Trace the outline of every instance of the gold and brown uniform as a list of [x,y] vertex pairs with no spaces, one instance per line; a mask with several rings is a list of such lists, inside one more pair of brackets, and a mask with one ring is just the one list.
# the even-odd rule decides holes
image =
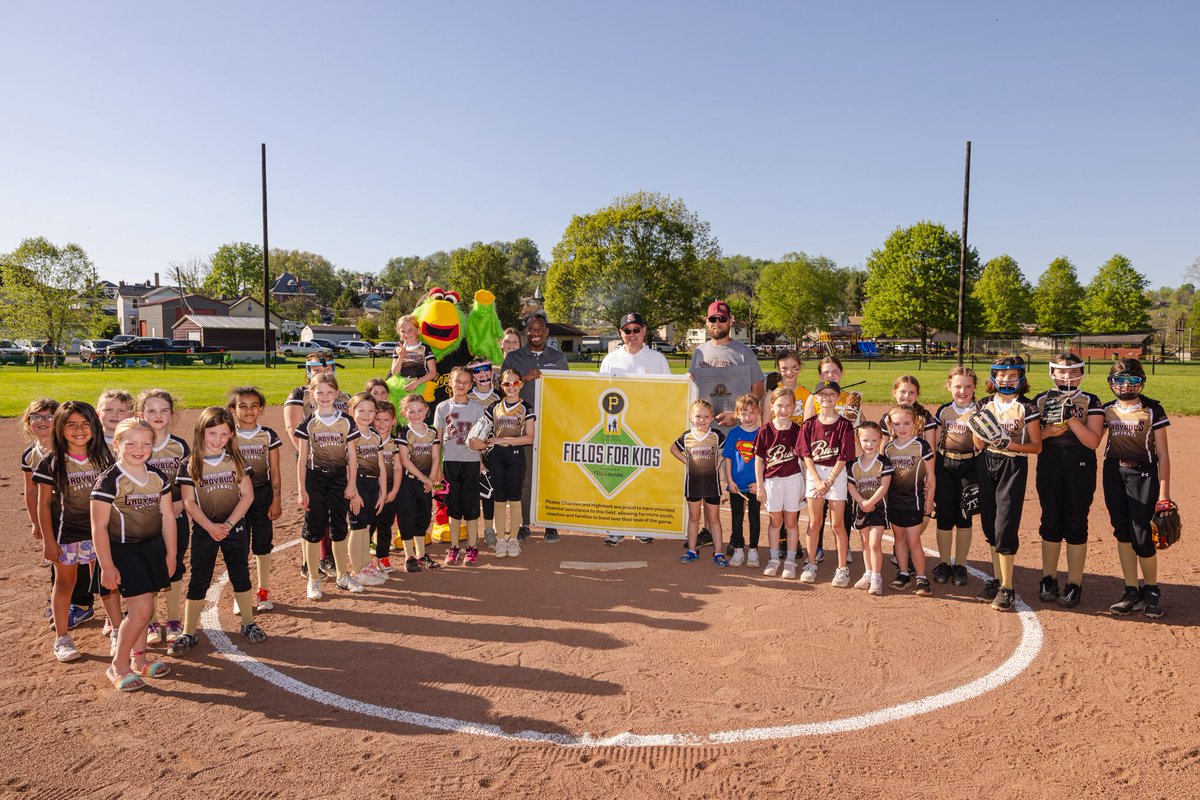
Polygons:
[[356,453],[358,476],[376,479],[380,476],[379,461],[379,454],[383,444],[382,436],[373,430],[369,430],[365,433],[358,429],[358,436],[353,440]]
[[1169,426],[1170,422],[1161,404],[1149,398],[1143,397],[1138,404],[1128,409],[1122,409],[1116,400],[1106,403],[1102,408],[1108,433],[1105,454],[1106,458],[1143,464],[1156,463],[1158,459],[1154,431]]
[[426,425],[424,431],[419,433],[412,427],[401,427],[397,440],[398,446],[406,448],[408,457],[414,467],[426,476],[431,476],[434,464],[433,459],[433,447],[439,443],[438,435],[436,429],[430,425]]
[[505,400],[501,400],[488,408],[484,415],[492,422],[493,438],[510,438],[524,436],[527,421],[536,420],[536,416],[528,404],[519,399],[515,405],[511,405]]
[[720,467],[723,457],[724,434],[715,428],[710,428],[708,432],[701,433],[689,428],[674,443],[685,457],[685,497],[692,502],[702,500],[719,502],[720,494]]
[[398,440],[393,436],[384,437],[379,449],[383,456],[383,460],[387,484],[389,491],[392,487],[396,463],[396,455],[398,448]]
[[99,476],[89,498],[112,505],[107,531],[110,541],[116,543],[131,543],[142,542],[162,535],[162,524],[161,507],[162,497],[169,494],[172,488],[165,475],[158,469],[148,466],[145,482],[140,481],[125,471],[120,464],[115,464]]
[[[315,414],[317,410],[316,402],[308,386],[301,386],[292,390],[285,402],[284,406],[300,406],[305,417]],[[346,392],[339,392],[334,402],[334,409],[340,412],[347,412],[351,398]]]
[[190,473],[189,462],[198,455],[192,453],[183,461],[177,481],[180,485],[190,485],[194,487],[196,501],[208,520],[217,523],[224,523],[232,513],[241,499],[240,482],[234,461],[226,453],[216,457],[205,457],[201,459],[201,480],[199,486],[194,482]]
[[[888,457],[882,453],[878,453],[871,461],[864,464],[862,458],[857,458],[848,463],[847,478],[849,484],[853,485],[864,500],[870,499],[880,487],[885,479],[893,475],[894,469]],[[887,513],[887,495],[869,512],[862,512],[855,503],[854,527],[860,530],[871,527],[888,527],[889,523]]]
[[1150,523],[1160,491],[1156,432],[1170,425],[1165,411],[1158,401],[1142,395],[1136,404],[1123,409],[1115,399],[1103,406],[1108,433],[1103,471],[1103,485],[1105,501],[1117,542],[1131,544],[1138,557],[1148,558],[1156,554]]
[[976,452],[970,428],[967,423],[968,417],[978,409],[977,403],[973,402],[961,409],[953,401],[941,405],[935,413],[933,420],[939,429],[937,449],[939,453],[948,453],[958,456],[973,456]]
[[893,472],[888,493],[888,502],[889,512],[893,514],[900,511],[925,512],[925,487],[932,469],[934,453],[923,436],[913,436],[906,444],[893,439],[884,447],[883,454],[890,462]]
[[395,348],[395,355],[400,358],[400,367],[397,374],[406,378],[423,378],[432,367],[436,368],[436,356],[430,348],[422,341],[414,345],[400,344]]
[[[1099,397],[1091,393],[1077,390],[1071,398],[1068,413],[1086,424],[1092,416],[1103,416],[1105,412]],[[1042,439],[1043,453],[1046,448],[1059,447],[1082,446],[1077,436],[1067,425],[1062,435]],[[1033,401],[1041,416],[1050,392],[1046,391],[1036,395]]]
[[176,501],[181,500],[181,493],[176,481],[180,472],[182,460],[189,455],[190,449],[186,442],[180,437],[171,434],[160,444],[155,446],[149,458],[146,462],[147,466],[157,469],[164,474],[172,488],[172,499]]
[[[1042,437],[1042,450],[1037,459],[1035,480],[1041,511],[1039,534],[1044,541],[1083,545],[1088,541],[1088,516],[1097,484],[1096,451],[1083,445],[1069,425],[1063,425],[1059,436]],[[1090,418],[1105,416],[1102,404],[1097,395],[1076,390],[1071,398],[1068,413],[1085,425]],[[1044,411],[1050,391],[1037,394],[1033,401],[1041,416]]]
[[[193,519],[192,528],[191,573],[186,597],[190,601],[203,601],[211,584],[218,552],[222,555],[235,593],[248,592],[252,587],[248,569],[249,549],[249,536],[245,518],[236,521],[228,534],[218,542]],[[227,522],[241,500],[240,480],[235,461],[223,451],[219,456],[202,457],[197,453],[191,453],[181,466],[178,483],[193,486],[197,502],[208,520],[218,524]],[[199,483],[194,482],[190,472],[190,460],[201,457]]]
[[[1019,549],[1019,531],[1028,477],[1028,455],[988,446],[980,457],[976,459],[980,504],[980,522],[989,545],[1002,555],[1016,555]],[[980,407],[990,409],[1013,443],[1028,444],[1028,427],[1040,419],[1038,409],[1031,399],[1023,395],[1015,395],[1012,400],[1002,400],[999,394],[988,396]]]
[[80,460],[68,454],[65,458],[67,486],[62,491],[54,483],[54,468],[56,456],[51,455],[41,460],[33,472],[33,483],[51,487],[53,491],[50,510],[52,531],[56,542],[60,544],[69,544],[87,541],[91,538],[90,503],[91,491],[102,471],[89,459]]
[[[990,395],[981,407],[990,409],[1002,429],[1006,432],[1013,443],[1024,444],[1029,442],[1028,429],[1030,423],[1041,420],[1038,407],[1026,396],[1017,396],[1011,401],[1000,400],[1000,395]],[[989,446],[986,451],[1010,457],[1026,458],[1027,454],[993,446]]]
[[21,471],[30,474],[37,468],[38,464],[50,454],[48,450],[43,450],[37,441],[25,449],[21,458]]
[[359,437],[359,432],[353,422],[340,411],[329,417],[322,417],[316,414],[305,417],[296,429],[295,433],[296,437],[309,442],[309,468],[325,472],[331,472],[340,469],[344,470],[348,463],[348,448],[353,441]]
[[977,454],[968,421],[969,417],[978,410],[978,404],[973,401],[963,408],[952,401],[941,405],[932,417],[938,428],[937,448],[934,469],[936,481],[934,502],[937,527],[943,531],[955,528],[965,529],[971,527],[971,519],[962,509],[964,492],[978,483],[976,459]]
[[249,430],[237,429],[235,442],[245,465],[251,473],[253,485],[257,488],[268,483],[271,479],[269,450],[279,449],[283,445],[279,436],[270,428],[259,426]]

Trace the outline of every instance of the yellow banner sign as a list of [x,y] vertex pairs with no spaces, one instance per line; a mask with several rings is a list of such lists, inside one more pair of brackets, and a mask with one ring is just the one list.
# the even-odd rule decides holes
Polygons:
[[684,465],[670,454],[671,445],[688,426],[687,409],[694,394],[694,384],[685,376],[643,376],[613,377],[587,373],[547,371],[537,383],[536,411],[538,418],[534,447],[532,514],[534,524],[575,530],[650,535],[663,538],[686,538],[686,506],[683,495]]

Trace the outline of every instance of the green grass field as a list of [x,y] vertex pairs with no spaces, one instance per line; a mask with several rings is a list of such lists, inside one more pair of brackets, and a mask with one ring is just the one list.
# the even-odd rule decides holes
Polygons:
[[[79,398],[93,403],[103,388],[124,388],[135,394],[144,388],[159,387],[169,390],[182,408],[223,404],[226,391],[236,385],[256,385],[265,392],[270,403],[280,404],[291,389],[303,382],[303,373],[296,363],[282,363],[271,370],[260,365],[240,364],[228,368],[198,365],[162,368],[140,367],[101,370],[70,363],[58,369],[35,371],[33,367],[7,365],[0,368],[0,383],[13,390],[0,396],[0,417],[18,416],[32,398],[47,396],[62,400]],[[943,388],[946,373],[952,364],[950,360],[919,363],[916,359],[885,362],[847,362],[845,382],[867,381],[858,388],[867,404],[889,403],[892,380],[902,374],[913,374],[921,380],[924,402],[931,405],[949,399]],[[1163,402],[1169,414],[1200,415],[1200,364],[1161,364],[1149,378],[1147,393]],[[368,378],[382,375],[387,369],[386,359],[353,358],[344,360],[338,375],[342,387],[351,393],[362,388]],[[1097,362],[1083,385],[1106,401],[1112,397],[1104,382],[1108,364]],[[1045,362],[1031,366],[1032,394],[1049,387]],[[686,374],[688,360],[676,358],[670,360],[673,373]],[[599,361],[572,363],[572,370],[597,371]],[[815,382],[815,369],[806,364],[801,383],[810,386]],[[773,363],[763,361],[764,372],[773,369]],[[986,364],[978,363],[977,371],[986,371]]]

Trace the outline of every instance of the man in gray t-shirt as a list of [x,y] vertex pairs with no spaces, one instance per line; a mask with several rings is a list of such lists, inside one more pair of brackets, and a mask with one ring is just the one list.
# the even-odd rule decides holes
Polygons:
[[689,373],[697,385],[699,399],[708,399],[713,406],[715,415],[714,425],[725,432],[738,424],[735,413],[735,406],[738,396],[749,393],[761,399],[764,393],[764,375],[756,355],[747,345],[731,338],[733,318],[727,303],[717,300],[708,307],[707,329],[711,338],[693,350]]

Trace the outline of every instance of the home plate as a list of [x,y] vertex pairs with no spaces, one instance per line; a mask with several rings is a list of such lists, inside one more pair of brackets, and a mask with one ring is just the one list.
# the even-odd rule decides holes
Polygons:
[[607,571],[642,568],[648,567],[648,561],[604,562],[594,562],[564,561],[560,563],[560,569]]

